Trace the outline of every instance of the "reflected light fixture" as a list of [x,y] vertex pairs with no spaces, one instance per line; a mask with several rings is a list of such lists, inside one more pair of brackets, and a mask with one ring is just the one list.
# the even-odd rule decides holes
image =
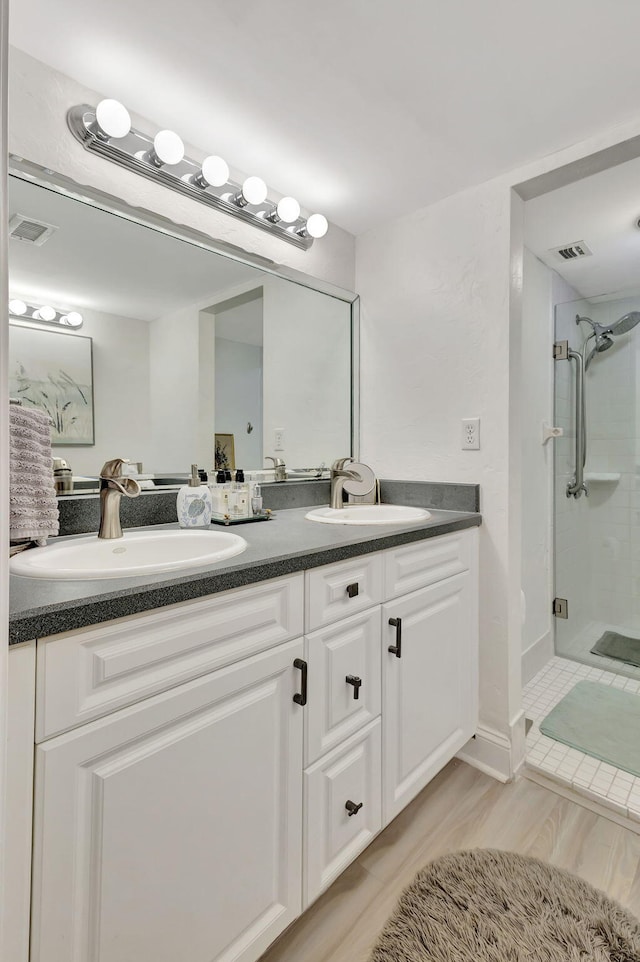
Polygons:
[[83,317],[79,312],[60,309],[47,304],[43,305],[33,305],[19,299],[10,299],[9,304],[9,316],[24,322],[37,322],[79,329],[83,323]]
[[314,213],[307,217],[301,214],[300,204],[294,197],[283,197],[279,201],[269,200],[267,184],[258,176],[249,176],[240,184],[231,181],[229,167],[223,158],[212,154],[199,163],[185,156],[185,146],[178,134],[170,130],[161,130],[152,137],[132,128],[130,115],[125,106],[113,99],[104,99],[94,108],[86,104],[72,107],[66,116],[69,128],[78,141],[87,149],[145,177],[262,229],[302,249],[309,249],[315,240],[327,234],[328,221],[322,214]]

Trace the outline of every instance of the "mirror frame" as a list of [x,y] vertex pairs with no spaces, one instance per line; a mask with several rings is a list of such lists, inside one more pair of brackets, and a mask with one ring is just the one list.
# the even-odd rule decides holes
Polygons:
[[[71,178],[10,153],[8,174],[59,193],[135,223],[161,232],[167,235],[289,281],[343,301],[351,306],[351,457],[357,461],[360,456],[360,298],[357,294],[257,254],[249,252],[238,246],[219,240],[186,225],[177,223],[165,216],[145,208],[134,208],[121,198],[87,185],[80,185]],[[336,452],[336,457],[344,456],[345,452]]]

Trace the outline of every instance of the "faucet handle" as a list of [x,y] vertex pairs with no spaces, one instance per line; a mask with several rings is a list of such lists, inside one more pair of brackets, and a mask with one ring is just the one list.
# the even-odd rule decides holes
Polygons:
[[122,465],[130,463],[129,459],[121,458],[115,458],[105,463],[100,472],[100,477],[107,479],[122,478]]
[[339,471],[343,470],[346,463],[353,460],[351,456],[336,459],[333,463],[331,469],[332,472]]
[[140,485],[136,479],[122,475],[122,466],[130,463],[129,459],[117,458],[109,461],[104,464],[100,474],[101,481],[108,482],[128,497],[137,497],[141,491]]

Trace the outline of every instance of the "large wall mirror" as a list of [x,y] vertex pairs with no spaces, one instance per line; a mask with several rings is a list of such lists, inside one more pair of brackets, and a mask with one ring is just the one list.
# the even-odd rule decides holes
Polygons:
[[245,470],[264,469],[267,455],[283,458],[292,477],[311,477],[337,457],[353,453],[352,380],[355,296],[347,292],[329,293],[310,279],[293,280],[221,254],[177,230],[168,232],[19,175],[10,176],[10,232],[9,285],[11,300],[83,315],[81,328],[36,321],[10,311],[10,393],[27,405],[36,404],[52,413],[55,457],[66,459],[76,477],[97,477],[103,462],[119,455],[141,464],[143,472],[165,478],[186,473],[192,461],[211,472],[217,457]]

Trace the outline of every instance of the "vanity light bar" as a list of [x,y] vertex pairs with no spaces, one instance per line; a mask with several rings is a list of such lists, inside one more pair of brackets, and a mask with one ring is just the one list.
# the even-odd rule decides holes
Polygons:
[[75,311],[66,311],[55,308],[50,305],[31,305],[19,299],[10,299],[9,304],[9,316],[22,321],[52,324],[77,329],[83,325],[83,318],[81,314]]
[[315,239],[324,236],[328,229],[327,219],[321,214],[315,213],[306,218],[300,214],[300,206],[294,198],[286,197],[277,202],[269,201],[267,185],[258,177],[250,176],[241,185],[229,180],[229,167],[221,157],[209,156],[201,164],[185,157],[183,141],[174,131],[161,130],[152,138],[132,127],[128,110],[116,100],[102,100],[95,109],[88,105],[79,105],[68,110],[67,121],[71,132],[85,148],[145,177],[268,232],[302,249],[309,249]]

